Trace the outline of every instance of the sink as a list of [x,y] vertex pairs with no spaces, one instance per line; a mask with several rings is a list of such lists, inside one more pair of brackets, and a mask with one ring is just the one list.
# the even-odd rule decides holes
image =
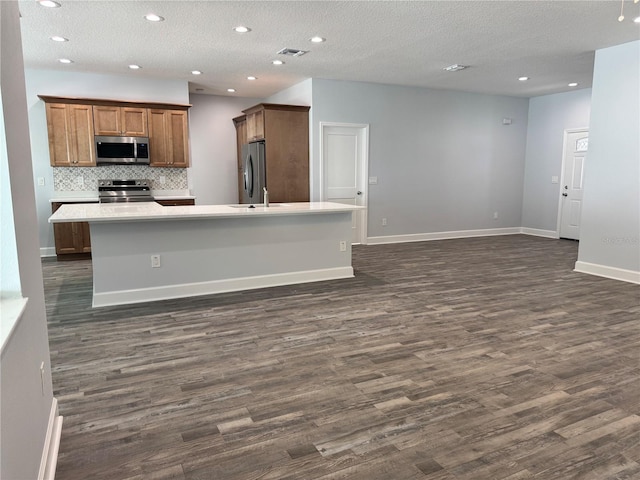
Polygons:
[[[288,204],[271,204],[267,207],[263,207],[265,206],[261,204],[257,204],[256,203],[255,208],[261,207],[259,208],[272,208],[284,206],[288,206]],[[250,209],[252,208],[248,205],[243,204],[241,205],[227,205],[228,207],[242,209]]]

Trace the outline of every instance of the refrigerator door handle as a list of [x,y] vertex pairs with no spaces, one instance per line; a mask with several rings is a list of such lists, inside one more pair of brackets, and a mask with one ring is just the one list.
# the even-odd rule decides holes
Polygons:
[[249,155],[247,161],[247,168],[245,172],[245,188],[248,194],[253,202],[253,187],[254,179],[253,162],[252,157],[253,156]]

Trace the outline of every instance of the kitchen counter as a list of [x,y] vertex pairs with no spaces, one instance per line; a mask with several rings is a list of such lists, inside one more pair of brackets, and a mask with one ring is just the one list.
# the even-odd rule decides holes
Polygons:
[[353,212],[365,208],[329,202],[279,204],[250,208],[245,205],[162,206],[153,202],[123,204],[88,204],[76,203],[63,205],[49,218],[49,222],[89,222],[91,233],[93,276],[93,307],[142,302],[352,277],[351,253],[352,219]]
[[295,203],[287,204],[271,204],[268,208],[257,204],[254,209],[246,205],[205,205],[164,207],[154,202],[140,202],[136,203],[87,204],[76,203],[61,206],[49,219],[49,223],[78,222],[120,222],[164,220],[190,220],[200,218],[222,218],[268,216],[280,216],[322,214],[338,212],[350,212],[364,208],[350,205],[327,202]]
[[[97,192],[85,191],[71,191],[65,192],[62,191],[58,192],[54,192],[54,197],[49,199],[49,203],[94,203],[98,202],[98,196]],[[152,190],[152,195],[155,200],[186,200],[191,199],[196,200],[195,196],[189,194],[188,190]]]

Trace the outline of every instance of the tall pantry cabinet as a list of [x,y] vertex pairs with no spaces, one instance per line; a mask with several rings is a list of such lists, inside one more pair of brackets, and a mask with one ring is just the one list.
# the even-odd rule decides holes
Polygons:
[[242,202],[242,174],[243,170],[242,145],[250,142],[264,140],[265,146],[266,185],[271,202],[283,203],[288,202],[308,202],[310,197],[309,192],[309,106],[270,104],[262,103],[243,111],[244,115],[233,119],[236,128],[237,144],[237,155],[239,179],[239,201]]

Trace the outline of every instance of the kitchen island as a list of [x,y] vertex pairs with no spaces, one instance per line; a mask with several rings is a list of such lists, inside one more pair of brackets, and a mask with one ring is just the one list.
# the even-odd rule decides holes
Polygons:
[[153,202],[122,204],[70,204],[61,206],[49,219],[49,223],[89,222],[91,234],[93,274],[93,307],[151,301],[352,277],[351,254],[352,212],[364,208],[343,204],[323,202],[259,205],[252,208],[246,205],[207,205],[166,207]]

